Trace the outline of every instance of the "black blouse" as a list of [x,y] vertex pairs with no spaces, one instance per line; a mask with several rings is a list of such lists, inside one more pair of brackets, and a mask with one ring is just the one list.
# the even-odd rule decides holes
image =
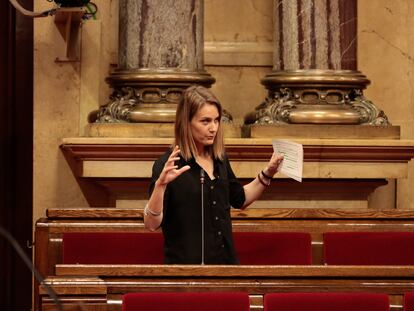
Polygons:
[[[164,236],[164,242],[165,264],[201,264],[201,226],[201,188],[200,175],[201,167],[192,159],[187,162],[181,158],[176,164],[179,168],[190,164],[190,169],[168,184],[164,196],[163,219],[161,226]],[[206,264],[238,264],[238,259],[233,245],[230,207],[241,208],[245,201],[245,195],[243,187],[237,180],[226,157],[222,160],[214,159],[214,173],[215,179],[211,180],[205,173],[204,194],[205,261]],[[149,192],[152,193],[155,184],[171,152],[171,149],[154,162],[151,182]]]

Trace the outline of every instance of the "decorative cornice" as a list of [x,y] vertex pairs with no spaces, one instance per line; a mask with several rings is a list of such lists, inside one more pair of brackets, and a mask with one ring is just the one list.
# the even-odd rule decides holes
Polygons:
[[[405,163],[414,158],[414,146],[361,146],[355,145],[351,146],[337,145],[304,145],[304,162],[370,162],[379,163],[383,162],[392,163]],[[156,159],[162,155],[168,148],[169,144],[62,144],[60,149],[68,156],[76,160],[110,160],[151,161]],[[273,151],[271,145],[226,145],[226,151],[231,161],[267,161],[270,155]]]

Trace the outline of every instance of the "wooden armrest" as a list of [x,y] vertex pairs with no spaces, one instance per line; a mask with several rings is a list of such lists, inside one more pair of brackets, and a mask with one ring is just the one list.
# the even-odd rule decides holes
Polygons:
[[[247,219],[251,218],[256,219],[389,219],[414,219],[414,210],[384,209],[385,210],[375,209],[349,209],[327,208],[279,208],[275,209],[269,208],[253,208],[244,210],[232,210],[232,219]],[[79,207],[75,208],[49,208],[47,211],[48,218],[53,219],[89,218],[96,219],[142,219],[143,215],[143,209],[119,208],[102,208]]]

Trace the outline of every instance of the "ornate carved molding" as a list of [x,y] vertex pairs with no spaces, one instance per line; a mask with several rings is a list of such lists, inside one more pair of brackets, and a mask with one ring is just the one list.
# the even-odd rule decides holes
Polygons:
[[195,72],[182,70],[156,70],[139,69],[132,71],[116,70],[106,80],[114,90],[108,103],[90,115],[89,122],[109,123],[130,122],[130,123],[143,122],[174,122],[175,117],[176,107],[181,97],[181,93],[192,84],[199,84],[209,87],[216,81],[211,75],[204,71]]
[[291,71],[275,71],[264,78],[262,82],[268,90],[268,95],[263,103],[254,109],[256,110],[245,117],[245,124],[342,124],[365,125],[386,126],[390,125],[387,116],[370,101],[363,96],[363,90],[370,81],[358,71],[340,70],[293,70]]

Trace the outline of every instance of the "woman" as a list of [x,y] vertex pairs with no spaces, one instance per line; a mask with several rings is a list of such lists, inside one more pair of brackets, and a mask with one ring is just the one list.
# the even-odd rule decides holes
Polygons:
[[[175,147],[168,151],[154,163],[150,192],[151,196],[144,211],[144,225],[151,230],[155,230],[161,226],[164,236],[165,263],[172,264],[238,264],[238,259],[233,246],[230,207],[242,209],[249,205],[258,198],[270,183],[271,179],[278,169],[283,157],[274,153],[266,167],[250,184],[243,186],[237,181],[225,154],[222,129],[221,124],[222,108],[219,102],[211,92],[202,86],[191,86],[185,91],[177,109],[175,125]],[[204,233],[201,232],[202,225],[201,206],[201,179],[204,179],[203,186],[204,208]]]

